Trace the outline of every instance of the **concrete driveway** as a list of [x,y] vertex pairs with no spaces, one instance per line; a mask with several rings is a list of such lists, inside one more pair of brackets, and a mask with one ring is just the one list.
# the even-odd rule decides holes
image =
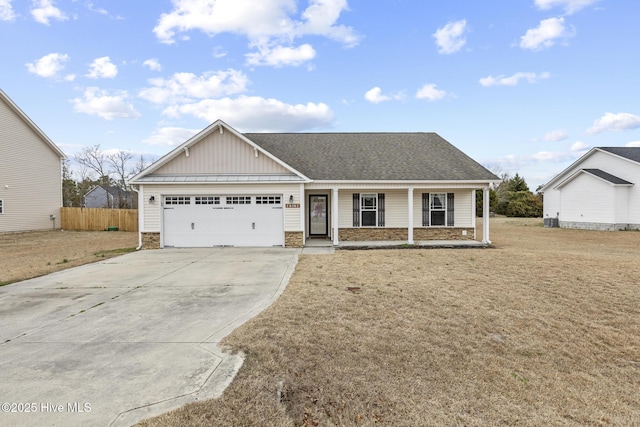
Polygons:
[[218,345],[221,338],[268,306],[284,289],[295,266],[299,250],[276,248],[213,248],[209,249],[170,249],[136,252],[101,262],[75,268],[0,288],[0,425],[42,426],[47,425],[128,425],[196,400],[219,396],[241,366],[243,358],[222,353]]

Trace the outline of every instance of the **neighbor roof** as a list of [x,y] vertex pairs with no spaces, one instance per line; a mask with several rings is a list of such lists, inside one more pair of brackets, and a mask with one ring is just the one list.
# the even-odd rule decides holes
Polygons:
[[600,149],[611,153],[634,161],[640,163],[640,147],[597,147]]
[[[594,147],[554,177],[543,186],[540,191],[544,193],[547,189],[556,187],[554,187],[557,182],[564,182],[566,181],[565,177],[568,172],[573,170],[577,167],[594,153],[599,151],[615,155],[640,164],[640,147]],[[600,176],[602,179],[607,179],[601,176]],[[616,178],[615,176],[611,175],[612,177]],[[607,173],[602,171],[601,171],[603,173]]]
[[583,169],[583,171],[598,177],[607,181],[612,184],[623,185],[632,185],[633,183],[620,178],[608,173],[600,169]]
[[430,181],[444,180],[448,181],[465,180],[499,180],[499,178],[444,139],[435,133],[246,133],[244,136],[284,162],[313,180],[347,180],[351,181],[374,180],[407,180]]

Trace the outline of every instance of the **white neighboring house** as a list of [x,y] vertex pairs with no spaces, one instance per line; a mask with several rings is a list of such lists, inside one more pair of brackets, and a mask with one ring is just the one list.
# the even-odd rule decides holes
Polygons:
[[557,226],[565,228],[608,230],[640,229],[640,147],[597,147],[592,149],[545,185],[541,190],[544,194],[544,216],[545,226]]
[[0,232],[12,232],[42,230],[58,227],[62,202],[62,161],[67,157],[4,92],[0,89]]
[[322,239],[337,245],[350,241],[391,241],[412,244],[430,240],[475,240],[481,237],[476,231],[476,191],[484,191],[486,209],[483,223],[482,242],[489,244],[488,202],[489,186],[500,179],[435,133],[240,133],[222,121],[217,121],[154,163],[129,181],[138,192],[140,243],[144,248],[226,246],[276,246],[301,247],[309,239]]

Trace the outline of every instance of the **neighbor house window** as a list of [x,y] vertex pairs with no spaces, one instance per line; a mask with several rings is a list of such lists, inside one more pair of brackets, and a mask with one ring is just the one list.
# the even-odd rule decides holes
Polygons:
[[454,226],[454,193],[423,193],[422,214],[422,226]]
[[0,214],[3,214],[4,212],[4,208],[3,201],[4,200],[0,199]]
[[353,227],[385,227],[385,197],[384,193],[377,193],[365,194],[353,193]]
[[191,197],[189,196],[166,196],[165,199],[165,205],[189,205],[191,202]]

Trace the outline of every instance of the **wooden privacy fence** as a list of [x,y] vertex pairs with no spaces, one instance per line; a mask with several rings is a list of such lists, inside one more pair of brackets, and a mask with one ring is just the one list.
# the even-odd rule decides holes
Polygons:
[[120,231],[138,231],[138,209],[116,209],[94,208],[85,208],[63,207],[61,210],[61,228],[69,230],[86,230],[97,231],[106,230],[112,227],[116,227]]

